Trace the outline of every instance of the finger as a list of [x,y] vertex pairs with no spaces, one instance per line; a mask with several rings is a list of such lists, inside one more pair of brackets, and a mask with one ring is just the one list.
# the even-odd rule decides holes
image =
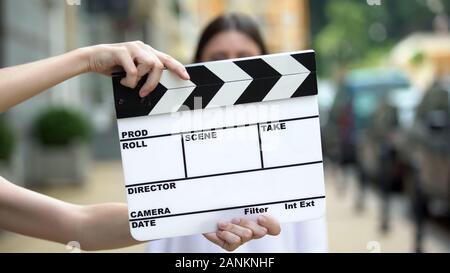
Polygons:
[[134,64],[136,65],[138,77],[137,82],[139,83],[140,79],[146,74],[150,72],[154,64],[154,59],[158,59],[152,54],[149,54],[138,46],[137,42],[127,42],[129,43],[125,43],[125,47],[129,52],[133,59]]
[[152,91],[156,88],[160,80],[164,67],[162,63],[156,58],[155,58],[153,67],[149,74],[145,84],[144,84],[139,93],[141,97],[145,97],[146,96]]
[[259,225],[260,225],[266,228],[269,235],[276,235],[280,234],[281,230],[281,229],[280,225],[276,219],[270,216],[266,215],[260,215],[257,220]]
[[166,54],[154,49],[150,47],[159,59],[167,69],[177,74],[181,79],[187,80],[191,79],[185,67],[179,62],[172,57]]
[[215,244],[228,251],[232,251],[239,247],[239,244],[231,244],[226,241],[218,236],[218,232],[216,233],[211,233],[203,234],[209,241]]
[[220,230],[224,231],[228,231],[240,237],[241,244],[249,241],[253,238],[253,234],[252,230],[248,229],[248,228],[231,223],[219,223],[218,226]]
[[[141,78],[150,71],[151,71],[152,67],[152,60],[144,57],[139,57],[138,60],[137,69],[138,77]],[[143,61],[139,61],[143,59],[145,58],[145,60]]]
[[232,222],[234,224],[239,225],[252,231],[252,238],[254,239],[258,239],[264,237],[267,233],[268,232],[267,228],[258,224],[257,222],[243,218],[235,218],[237,219],[233,219]]
[[225,243],[222,247],[227,250],[230,251],[232,251],[239,247],[241,245],[241,241],[240,237],[228,231],[224,231],[220,230],[216,232],[218,238],[219,238],[226,242]]
[[150,72],[153,68],[155,64],[155,62],[160,62],[158,58],[151,52],[135,45],[129,47],[136,55],[135,61],[138,63],[138,75],[141,77]]
[[211,232],[213,233],[209,233],[203,234],[205,238],[209,240],[211,242],[223,248],[225,248],[224,247],[226,243],[225,241],[221,239],[217,236],[216,232]]
[[133,88],[137,85],[138,79],[138,75],[136,65],[135,65],[132,57],[128,51],[123,48],[120,48],[116,49],[115,53],[117,60],[117,64],[121,66],[122,66],[126,73],[126,77],[121,80],[121,84],[131,88]]

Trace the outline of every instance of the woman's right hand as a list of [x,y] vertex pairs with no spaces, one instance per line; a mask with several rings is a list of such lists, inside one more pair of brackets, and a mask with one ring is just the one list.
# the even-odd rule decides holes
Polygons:
[[186,70],[182,64],[170,56],[157,50],[146,44],[140,41],[113,44],[104,44],[83,48],[87,53],[87,60],[88,71],[108,75],[115,71],[120,66],[126,71],[126,77],[122,79],[121,84],[131,88],[135,88],[140,79],[149,72],[149,76],[146,82],[139,91],[139,95],[143,97],[147,96],[151,91],[155,89],[162,75],[162,71],[166,68],[175,73],[183,80],[189,80],[190,78]]
[[204,234],[206,239],[228,251],[233,251],[242,245],[252,240],[261,238],[267,235],[275,236],[280,234],[281,229],[279,222],[273,217],[266,215],[260,215],[256,221],[243,218],[236,218],[229,222],[220,222],[218,225],[218,231]]

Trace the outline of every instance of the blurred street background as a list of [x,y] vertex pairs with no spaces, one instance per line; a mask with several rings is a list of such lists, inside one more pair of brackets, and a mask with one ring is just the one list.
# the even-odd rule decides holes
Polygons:
[[[200,33],[206,24],[220,14],[238,11],[252,16],[261,28],[270,53],[315,49],[319,82],[319,102],[327,193],[327,212],[330,252],[450,252],[450,1],[442,0],[137,0],[0,0],[0,67],[11,66],[60,54],[79,47],[96,44],[141,40],[187,64],[191,63]],[[118,137],[110,78],[96,75],[84,75],[68,81],[0,115],[0,175],[17,184],[69,202],[88,204],[125,200]],[[0,230],[0,252],[71,252],[71,247],[29,238]],[[43,130],[65,141],[66,145],[56,145],[43,134]],[[144,252],[144,245],[118,250],[124,252]],[[61,121],[67,126],[54,126]]]

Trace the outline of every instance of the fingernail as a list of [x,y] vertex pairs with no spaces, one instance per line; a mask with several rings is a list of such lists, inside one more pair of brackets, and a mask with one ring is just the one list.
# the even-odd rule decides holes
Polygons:
[[222,222],[222,221],[218,223],[218,227],[221,229],[225,229],[226,228],[228,224],[226,222]]
[[262,216],[258,216],[257,221],[258,219],[258,222],[262,223],[266,223],[267,219],[264,215],[260,215]]
[[233,218],[231,222],[234,224],[239,224],[241,220],[238,218]]
[[184,70],[183,74],[186,79],[186,80],[190,80],[190,76],[186,70]]
[[142,90],[139,92],[140,97],[142,97],[142,98],[146,96],[145,92]]

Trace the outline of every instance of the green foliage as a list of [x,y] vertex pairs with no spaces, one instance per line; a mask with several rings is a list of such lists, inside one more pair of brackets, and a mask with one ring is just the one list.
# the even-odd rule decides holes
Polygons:
[[410,60],[410,63],[414,65],[419,65],[423,64],[423,63],[425,60],[425,54],[422,52],[415,52],[417,53],[413,55]]
[[[328,75],[347,68],[362,65],[375,64],[378,58],[383,59],[394,45],[407,36],[415,32],[433,32],[432,22],[437,14],[436,7],[432,7],[431,1],[423,0],[381,0],[381,5],[368,5],[365,0],[310,0],[312,25],[313,47],[317,52],[317,58],[319,73]],[[439,1],[442,5],[440,12],[450,14],[450,1]],[[382,38],[370,28],[376,25],[384,30]]]
[[335,59],[339,63],[345,63],[352,59],[359,57],[367,46],[367,38],[366,40],[368,24],[364,10],[364,6],[360,3],[348,0],[343,1],[333,1],[328,4],[326,8],[326,15],[333,23],[326,25],[318,35],[317,38],[317,49],[326,57]]
[[362,68],[375,67],[380,65],[381,64],[389,57],[387,53],[389,53],[393,45],[389,43],[384,46],[375,47],[367,52],[364,56],[364,57],[358,60],[353,61],[350,67],[351,69]]
[[76,141],[86,142],[90,140],[92,133],[92,129],[88,120],[80,113],[74,110],[63,108],[53,108],[45,111],[36,120],[33,131],[36,138],[41,144],[49,146],[59,146],[68,145]]
[[15,140],[13,131],[12,129],[4,119],[0,118],[0,161],[9,161],[11,158],[14,151],[15,144]]

